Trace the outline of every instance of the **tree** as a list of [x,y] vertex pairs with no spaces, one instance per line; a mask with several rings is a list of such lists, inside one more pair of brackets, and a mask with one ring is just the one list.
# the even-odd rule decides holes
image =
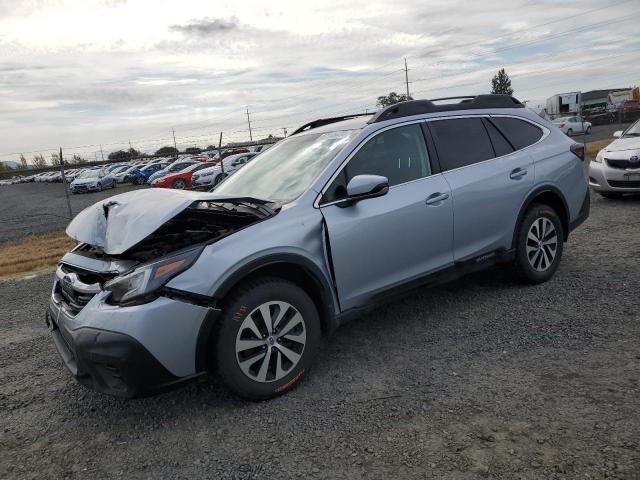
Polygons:
[[20,159],[19,157],[20,165],[20,169],[27,169],[28,167],[28,163],[26,157],[22,154],[20,154]]
[[46,160],[43,155],[44,154],[35,154],[33,158],[33,163],[36,168],[43,168],[47,166],[47,164]]
[[163,146],[155,152],[156,155],[161,156],[167,156],[174,155],[178,154],[178,150],[174,147],[170,146]]
[[140,152],[134,149],[135,148],[130,148],[128,151],[120,150],[112,152],[108,155],[108,160],[119,161],[127,161],[140,156]]
[[492,87],[491,94],[502,94],[513,95],[513,90],[511,86],[511,81],[509,77],[505,71],[502,67],[498,72],[492,79]]
[[189,147],[185,149],[185,153],[190,154],[198,154],[202,153],[202,150],[198,147]]
[[72,163],[77,164],[82,164],[87,162],[87,159],[84,158],[79,155],[75,154],[74,154],[72,158]]
[[404,101],[413,100],[413,99],[410,95],[408,98],[406,94],[397,94],[396,92],[392,92],[387,95],[379,96],[377,99],[377,106],[381,108],[387,107]]
[[59,166],[61,162],[60,161],[59,154],[57,153],[52,153],[51,156],[51,165],[54,166]]

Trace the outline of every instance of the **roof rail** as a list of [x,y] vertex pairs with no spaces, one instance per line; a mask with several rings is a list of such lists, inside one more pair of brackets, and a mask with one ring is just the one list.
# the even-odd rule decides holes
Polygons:
[[293,135],[322,126],[329,124],[362,116],[371,116],[373,113],[361,113],[359,114],[354,114],[336,117],[315,120],[304,125],[295,130],[291,135]]
[[[371,124],[397,118],[430,113],[460,110],[500,108],[524,108],[524,105],[512,96],[503,94],[481,94],[483,95],[471,96],[447,97],[429,100],[415,100],[403,102],[390,106],[380,111],[367,122]],[[460,100],[459,102],[453,103],[447,103],[438,105],[434,102],[446,101],[448,100]]]

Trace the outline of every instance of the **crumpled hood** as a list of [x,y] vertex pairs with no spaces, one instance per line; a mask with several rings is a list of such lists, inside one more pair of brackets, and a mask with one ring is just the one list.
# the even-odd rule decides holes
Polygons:
[[628,138],[621,138],[617,139],[610,144],[605,148],[605,151],[609,152],[633,150],[640,151],[640,137],[632,137]]
[[66,230],[67,235],[79,242],[99,247],[107,254],[115,255],[121,254],[141,241],[194,202],[201,200],[222,200],[236,197],[205,192],[198,192],[164,189],[145,189],[120,194],[98,202],[82,211],[71,221]]

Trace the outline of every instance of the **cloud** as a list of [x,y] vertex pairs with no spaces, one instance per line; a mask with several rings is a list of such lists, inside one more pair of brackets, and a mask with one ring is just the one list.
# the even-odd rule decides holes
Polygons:
[[238,29],[238,18],[234,16],[227,19],[217,18],[210,18],[206,17],[200,20],[192,20],[188,23],[180,25],[175,24],[169,27],[170,30],[188,35],[205,36],[213,35],[221,33],[227,33]]

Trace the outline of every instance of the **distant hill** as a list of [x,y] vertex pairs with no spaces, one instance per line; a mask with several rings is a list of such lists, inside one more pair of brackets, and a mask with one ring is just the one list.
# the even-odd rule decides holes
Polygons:
[[0,162],[0,165],[1,163],[3,167],[13,169],[15,170],[18,169],[19,165],[17,162],[13,161],[2,161],[4,162]]

